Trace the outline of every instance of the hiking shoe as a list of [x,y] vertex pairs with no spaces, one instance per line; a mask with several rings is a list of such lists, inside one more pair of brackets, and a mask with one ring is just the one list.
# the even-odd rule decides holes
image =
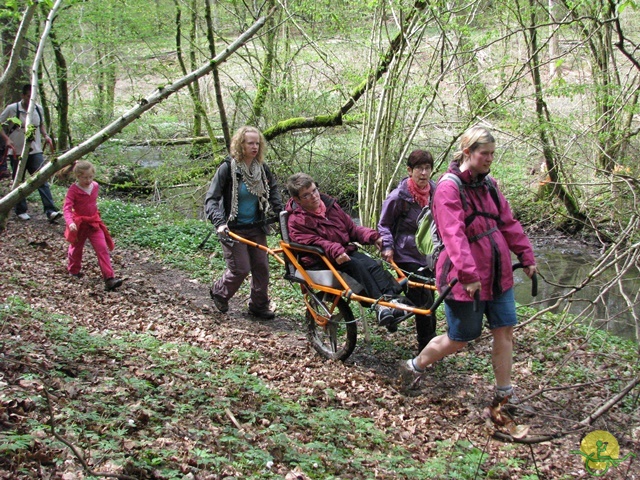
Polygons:
[[80,272],[76,273],[70,273],[71,276],[76,278],[80,279],[84,277],[84,273]]
[[[401,319],[406,316],[409,312],[399,309],[392,309],[392,313],[395,319]],[[402,300],[404,299],[393,299],[389,302],[391,303],[399,305],[406,305],[406,303]]]
[[387,325],[386,324],[386,328],[389,333],[394,333],[398,331],[398,325],[395,321],[391,323]]
[[30,220],[31,217],[26,213],[20,213],[22,214],[17,214],[17,218],[24,221]]
[[391,308],[385,306],[377,305],[376,307],[378,326],[387,326],[394,322],[395,317]]
[[401,389],[412,390],[417,389],[424,371],[420,371],[414,366],[413,359],[405,360],[401,361],[398,367],[398,381]]
[[213,289],[210,289],[210,295],[217,310],[222,313],[226,313],[229,309],[228,301],[218,295],[213,293]]
[[259,309],[253,306],[254,305],[249,305],[248,309],[250,314],[251,315],[264,320],[270,320],[275,318],[275,312],[268,307],[262,308],[264,309]]
[[113,278],[106,279],[105,282],[105,290],[108,291],[113,291],[122,285],[123,281],[123,280],[118,278],[112,277]]
[[0,171],[0,180],[11,178],[11,174],[5,170],[6,171]]
[[512,414],[521,413],[531,415],[535,414],[535,409],[529,405],[523,404],[513,390],[513,388],[507,391],[500,390],[496,388],[492,404],[494,408],[500,405],[502,409]]
[[53,223],[54,222],[63,215],[62,214],[62,213],[58,211],[51,211],[53,212],[48,212],[47,215],[48,220]]

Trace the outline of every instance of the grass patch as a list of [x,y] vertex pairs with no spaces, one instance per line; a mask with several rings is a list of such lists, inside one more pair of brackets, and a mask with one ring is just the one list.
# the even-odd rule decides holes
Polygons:
[[[475,449],[465,445],[444,443],[438,446],[438,458],[425,463],[414,460],[409,452],[393,443],[386,432],[376,428],[372,419],[360,417],[345,409],[319,407],[310,399],[287,400],[247,370],[262,359],[256,351],[215,352],[184,344],[162,342],[150,335],[125,332],[117,335],[97,335],[75,325],[71,319],[60,316],[53,317],[29,307],[17,298],[10,298],[1,310],[0,323],[27,334],[37,332],[43,342],[22,340],[21,335],[5,336],[4,345],[11,354],[7,359],[12,365],[28,365],[20,375],[23,385],[40,386],[48,391],[48,401],[39,388],[16,390],[33,403],[28,420],[1,434],[4,467],[19,463],[34,446],[49,452],[61,452],[68,448],[50,434],[48,402],[55,411],[55,431],[87,454],[89,465],[113,464],[126,473],[146,478],[153,471],[155,478],[183,478],[188,471],[225,471],[247,478],[282,478],[270,469],[274,462],[293,468],[298,466],[312,478],[353,478],[373,465],[383,472],[395,472],[405,478],[435,478],[442,467],[460,475],[449,478],[472,478],[469,472],[486,459]],[[40,345],[48,345],[46,371],[28,363],[28,358],[38,358],[43,354]],[[230,411],[242,428],[230,421]]]

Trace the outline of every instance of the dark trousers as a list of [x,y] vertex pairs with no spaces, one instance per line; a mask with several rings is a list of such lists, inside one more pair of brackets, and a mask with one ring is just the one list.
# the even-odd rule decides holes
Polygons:
[[[428,344],[430,340],[436,336],[436,320],[435,316],[415,315],[415,321],[418,346],[418,351],[421,351]],[[434,295],[433,290],[410,288],[407,292],[406,297],[417,307],[424,309],[432,308],[434,300]],[[423,265],[415,263],[399,263],[398,265],[404,272],[417,273]],[[429,273],[421,272],[420,275],[429,277]]]
[[391,274],[385,270],[377,261],[363,253],[359,252],[349,253],[351,260],[340,265],[336,265],[338,270],[346,273],[352,277],[362,285],[367,296],[376,299],[380,298],[383,295],[396,295],[401,293],[401,287]]
[[[48,182],[45,182],[42,186],[38,188],[45,214],[49,215],[50,213],[58,211],[57,207],[55,206]],[[30,154],[27,159],[26,170],[31,175],[35,174],[41,167],[44,162],[44,158],[43,153],[37,153],[33,154]],[[26,197],[16,205],[15,210],[16,216],[27,212],[28,209]],[[18,166],[18,159],[15,155],[11,157],[12,174],[12,178],[15,178]]]
[[[269,261],[267,252],[240,242],[234,242],[231,246],[221,241],[223,253],[227,267],[222,277],[213,282],[212,293],[228,300],[235,294],[249,274],[251,275],[249,306],[258,311],[268,309],[270,303],[268,294],[269,274]],[[240,235],[249,240],[262,245],[267,245],[267,235],[259,226],[254,228],[238,231]]]

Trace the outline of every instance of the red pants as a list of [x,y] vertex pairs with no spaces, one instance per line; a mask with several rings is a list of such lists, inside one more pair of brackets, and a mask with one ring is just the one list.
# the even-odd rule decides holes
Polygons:
[[104,233],[100,228],[93,227],[85,224],[81,226],[78,232],[77,241],[69,245],[68,252],[68,272],[71,274],[76,274],[80,272],[82,265],[82,258],[84,246],[87,239],[89,240],[96,254],[101,272],[104,279],[114,278],[114,273],[111,264],[111,260]]

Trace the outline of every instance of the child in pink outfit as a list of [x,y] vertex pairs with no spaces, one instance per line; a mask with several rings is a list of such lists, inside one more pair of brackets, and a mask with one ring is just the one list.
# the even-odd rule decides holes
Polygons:
[[102,221],[97,206],[97,200],[99,189],[99,184],[93,180],[95,175],[95,168],[89,161],[78,161],[73,169],[77,181],[68,189],[63,208],[64,216],[67,226],[65,233],[65,237],[70,243],[68,250],[68,272],[79,279],[83,276],[81,272],[83,251],[86,240],[89,240],[97,256],[98,261],[105,283],[105,290],[109,291],[114,290],[122,285],[122,279],[115,278],[111,263],[109,251],[114,249],[114,243],[105,225]]

